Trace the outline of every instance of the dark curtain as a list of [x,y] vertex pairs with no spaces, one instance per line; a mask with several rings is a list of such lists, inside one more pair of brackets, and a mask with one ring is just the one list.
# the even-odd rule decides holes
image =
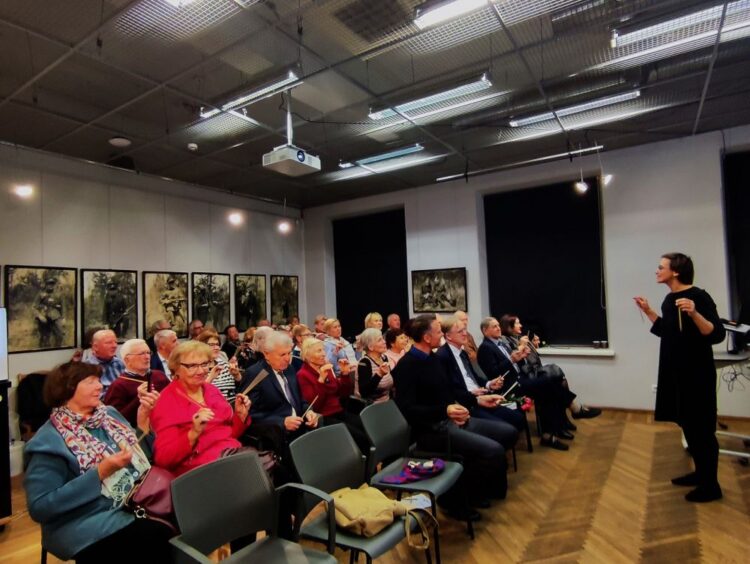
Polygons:
[[607,340],[606,311],[604,307],[604,283],[602,273],[601,232],[598,180],[588,177],[589,190],[584,194],[577,193],[569,182],[484,196],[485,222],[489,292],[491,315],[498,318],[505,313],[518,315],[526,329],[540,333],[543,340],[551,344],[591,345],[593,341]]
[[337,316],[341,322],[344,336],[349,339],[364,330],[364,318],[370,312],[378,312],[384,317],[384,327],[388,313],[399,313],[403,324],[408,317],[408,280],[407,271],[405,217],[403,209],[389,211],[343,219],[333,221],[334,250]]

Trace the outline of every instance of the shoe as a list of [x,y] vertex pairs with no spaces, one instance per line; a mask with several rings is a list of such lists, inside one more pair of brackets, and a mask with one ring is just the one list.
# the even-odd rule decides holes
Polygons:
[[720,486],[718,484],[713,487],[702,487],[700,486],[685,495],[685,499],[690,502],[702,503],[709,502],[721,499],[723,496]]
[[479,522],[482,518],[481,514],[475,509],[469,508],[453,508],[449,509],[445,509],[446,514],[454,519],[461,521]]
[[565,416],[563,423],[563,427],[565,430],[572,431],[577,431],[577,426],[570,421]]
[[469,502],[469,506],[473,508],[480,509],[486,509],[490,508],[491,504],[490,500],[487,498],[471,498]]
[[601,410],[595,407],[591,407],[581,406],[581,409],[577,412],[572,412],[572,417],[575,419],[582,419],[595,418],[601,414]]
[[694,487],[698,485],[697,476],[696,472],[692,472],[685,475],[672,479],[671,483],[676,486],[690,486]]
[[547,439],[543,438],[540,441],[540,445],[550,447],[556,449],[556,450],[567,451],[569,450],[569,446],[559,440],[553,436],[553,437]]
[[573,440],[575,437],[572,433],[566,430],[561,430],[556,433],[556,436],[562,439],[569,440]]

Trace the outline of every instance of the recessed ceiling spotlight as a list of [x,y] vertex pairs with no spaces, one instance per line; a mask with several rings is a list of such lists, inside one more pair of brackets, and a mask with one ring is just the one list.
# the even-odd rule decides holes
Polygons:
[[602,176],[602,182],[603,186],[608,186],[611,182],[613,180],[614,176],[613,174],[606,174]]
[[109,144],[115,147],[120,148],[124,148],[129,147],[132,143],[130,139],[120,136],[113,136],[108,140]]
[[588,191],[589,187],[587,183],[585,181],[581,180],[582,181],[577,181],[574,183],[574,187],[576,191],[580,194],[584,194]]
[[192,152],[196,152],[198,149],[198,144],[193,142],[191,142],[187,144],[187,149]]
[[284,234],[288,234],[291,230],[291,224],[288,220],[283,220],[278,223],[277,228],[280,233]]
[[13,189],[13,193],[15,193],[18,197],[23,198],[28,198],[32,196],[33,192],[33,187],[30,185],[16,185]]
[[241,225],[244,221],[244,216],[239,212],[231,212],[227,217],[228,221],[233,225],[237,226]]

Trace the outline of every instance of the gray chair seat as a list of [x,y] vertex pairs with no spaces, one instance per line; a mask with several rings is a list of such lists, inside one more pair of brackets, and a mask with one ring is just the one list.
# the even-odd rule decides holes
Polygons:
[[379,488],[415,492],[428,492],[437,497],[448,491],[462,473],[463,469],[462,465],[456,462],[446,461],[444,470],[439,474],[434,477],[414,482],[409,482],[398,484],[384,482],[383,479],[389,476],[398,475],[409,460],[423,460],[404,457],[397,460],[389,464],[380,471],[375,474],[370,480],[370,484]]
[[[336,558],[327,553],[303,547],[298,544],[279,538],[266,537],[261,540],[246,547],[222,561],[227,563],[242,562],[256,562],[260,563],[271,562],[285,562],[289,564],[326,563],[337,563]],[[327,536],[327,531],[323,534]]]

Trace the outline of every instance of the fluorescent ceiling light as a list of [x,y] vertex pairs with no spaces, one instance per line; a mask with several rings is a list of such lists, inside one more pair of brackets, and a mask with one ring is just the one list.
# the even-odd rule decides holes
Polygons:
[[417,7],[414,22],[421,30],[431,26],[448,21],[457,17],[476,10],[487,5],[490,0],[444,0],[436,2],[429,2]]
[[[611,44],[613,48],[620,47],[659,36],[703,23],[720,20],[723,8],[721,4],[716,6],[667,21],[644,27],[628,32],[613,30]],[[726,14],[727,22],[730,17],[749,9],[750,9],[750,0],[739,0],[728,4]],[[746,20],[743,25],[749,25],[750,21]],[[733,22],[734,26],[738,22]]]
[[194,2],[194,0],[165,0],[167,3],[178,9],[186,6]]
[[[228,111],[238,117],[245,117],[229,110],[235,110],[252,104],[258,101],[295,87],[299,85],[303,82],[293,71],[289,71],[285,77],[268,84],[241,96],[226,103],[221,106],[221,111]],[[218,108],[205,112],[201,109],[201,118],[211,118],[221,112]]]
[[411,146],[368,157],[356,160],[353,162],[345,162],[339,163],[339,167],[343,169],[350,168],[354,166],[359,166],[368,165],[409,155],[424,150],[423,146],[419,144],[416,144]]
[[344,171],[340,171],[335,175],[339,175],[331,181],[342,181],[377,174],[408,168],[424,164],[437,160],[442,159],[447,155],[444,154],[407,159],[400,160],[392,164],[380,163],[375,169],[368,166],[364,166],[354,169]]
[[[558,117],[562,117],[575,114],[602,107],[631,100],[638,98],[641,94],[640,89],[622,94],[606,97],[561,109],[555,111]],[[520,119],[509,121],[510,127],[520,127],[554,119],[555,115],[551,112],[548,112]]]
[[[400,104],[393,108],[387,108],[377,111],[370,111],[368,117],[374,120],[378,120],[398,115],[399,113],[409,115],[408,112],[478,92],[488,89],[493,85],[485,73],[476,81],[421,98]],[[424,116],[408,116],[414,118]],[[447,110],[441,108],[440,112]],[[472,101],[464,103],[473,103],[473,99]]]

